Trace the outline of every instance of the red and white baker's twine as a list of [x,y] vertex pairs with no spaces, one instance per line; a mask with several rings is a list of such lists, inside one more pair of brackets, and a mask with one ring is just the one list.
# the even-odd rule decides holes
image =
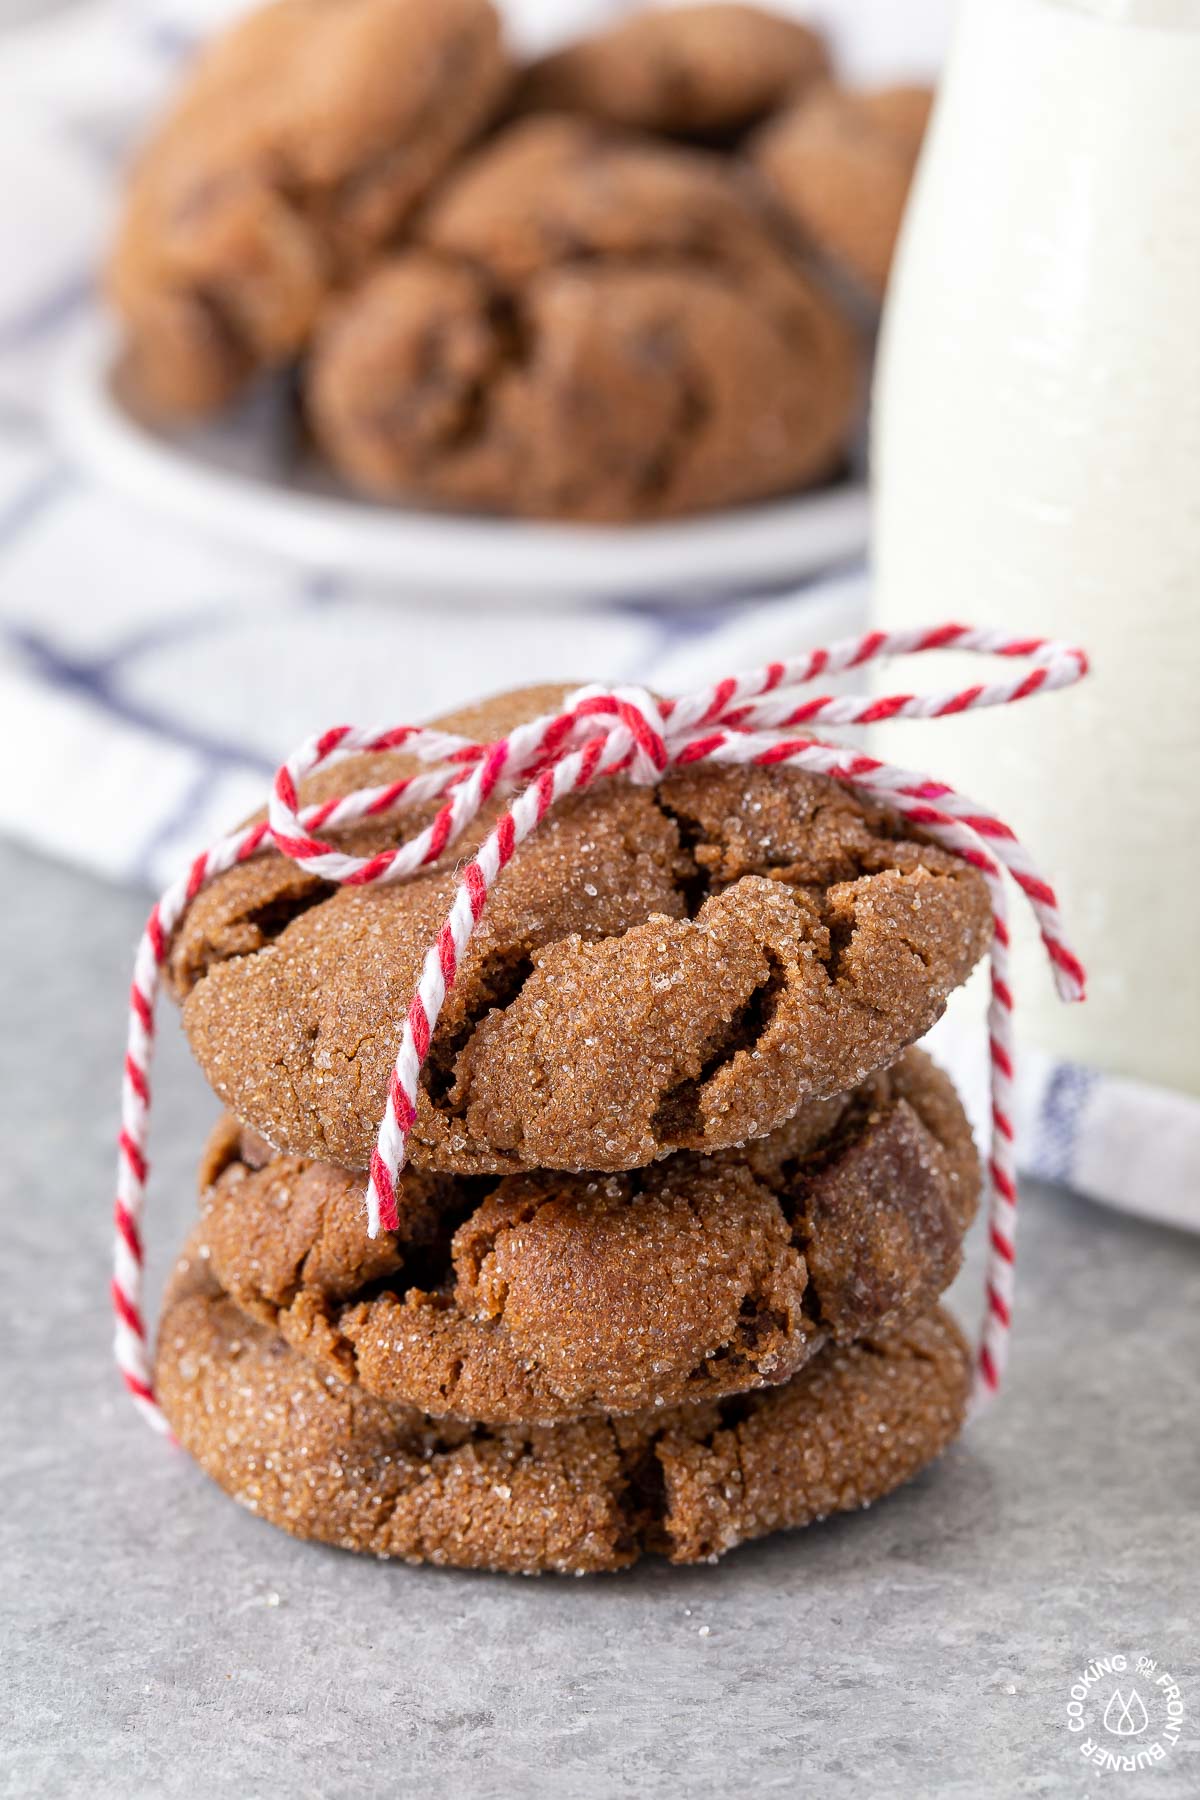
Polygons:
[[[978,870],[989,887],[994,917],[989,1014],[992,1119],[986,1312],[977,1365],[976,1400],[989,1398],[998,1388],[1007,1358],[1014,1282],[1016,1190],[1012,1101],[1014,1080],[1006,870],[1033,908],[1061,997],[1083,999],[1085,972],[1066,941],[1054,892],[1006,824],[942,783],[851,749],[796,735],[796,728],[865,725],[898,718],[927,719],[1007,704],[1076,684],[1088,671],[1084,652],[1063,644],[951,624],[936,628],[867,635],[722,681],[696,695],[658,702],[640,687],[584,688],[567,698],[562,712],[521,724],[506,738],[485,745],[425,727],[404,725],[377,732],[337,726],[302,746],[276,774],[267,821],[244,828],[202,853],[152,910],[137,951],[132,987],[119,1142],[113,1294],[117,1364],[134,1401],[155,1428],[169,1429],[154,1397],[141,1303],[144,1263],[142,1236],[155,1002],[174,934],[194,897],[218,874],[263,852],[278,851],[309,873],[342,886],[401,881],[440,858],[496,791],[519,790],[464,870],[447,918],[428,952],[406,1018],[370,1171],[366,1202],[370,1234],[397,1225],[396,1184],[406,1160],[421,1071],[444,999],[495,882],[519,846],[560,798],[606,777],[653,785],[668,771],[700,762],[800,768],[830,776],[889,805],[930,838]],[[811,682],[886,657],[946,649],[1028,660],[1033,666],[1020,677],[929,695],[803,697]],[[297,786],[310,772],[355,754],[402,749],[430,766],[428,772],[300,808]],[[446,796],[433,822],[413,838],[372,857],[350,857],[316,834],[365,817],[395,812]]]

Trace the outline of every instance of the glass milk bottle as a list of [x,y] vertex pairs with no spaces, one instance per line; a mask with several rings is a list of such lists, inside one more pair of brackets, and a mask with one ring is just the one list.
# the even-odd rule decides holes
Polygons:
[[[1052,1054],[1200,1095],[1200,0],[965,0],[894,273],[875,395],[875,623],[887,627],[951,618],[1081,642],[1092,655],[1093,678],[1068,694],[985,715],[887,730],[885,754],[942,776],[1010,821],[1054,879],[1091,979],[1086,1007],[1060,1006],[1027,931],[1017,950],[1021,1034]],[[921,671],[963,673],[941,657]]]

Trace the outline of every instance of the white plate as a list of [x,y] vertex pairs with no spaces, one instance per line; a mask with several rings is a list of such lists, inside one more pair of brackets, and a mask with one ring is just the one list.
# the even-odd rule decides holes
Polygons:
[[212,534],[301,564],[399,588],[552,603],[649,598],[680,602],[774,585],[810,575],[861,554],[867,542],[866,490],[852,481],[802,497],[676,523],[615,527],[558,525],[413,510],[357,499],[297,448],[285,384],[270,386],[232,416],[202,427],[170,432],[147,426],[122,404],[113,376],[115,359],[112,333],[95,326],[73,343],[57,379],[52,405],[60,439],[72,457],[100,480],[138,502]]

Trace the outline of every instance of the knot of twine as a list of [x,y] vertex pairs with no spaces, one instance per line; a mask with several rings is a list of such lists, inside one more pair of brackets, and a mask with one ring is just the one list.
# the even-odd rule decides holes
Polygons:
[[[481,743],[424,726],[404,725],[373,731],[341,725],[309,740],[276,772],[267,819],[224,838],[196,858],[151,910],[135,959],[122,1092],[112,1289],[118,1367],[136,1405],[157,1429],[169,1430],[154,1396],[141,1301],[144,1261],[141,1225],[148,1173],[149,1073],[160,979],[178,926],[196,895],[223,870],[272,850],[326,882],[365,886],[405,880],[438,860],[497,792],[514,795],[460,876],[447,917],[427,953],[405,1020],[369,1174],[366,1202],[370,1236],[398,1225],[396,1189],[416,1115],[420,1075],[444,1001],[497,877],[559,799],[605,778],[653,785],[668,771],[700,763],[805,769],[834,779],[887,805],[930,839],[977,870],[988,885],[993,914],[988,1021],[992,1104],[985,1315],[976,1368],[975,1403],[994,1395],[1006,1366],[1015,1279],[1016,1180],[1012,1102],[1014,1063],[1005,872],[1032,907],[1060,996],[1070,1002],[1084,998],[1085,972],[1066,941],[1055,894],[1007,824],[940,781],[809,735],[815,727],[867,725],[893,719],[928,719],[1007,704],[1076,684],[1088,673],[1085,652],[1061,643],[952,624],[935,628],[873,633],[720,681],[695,695],[658,701],[641,687],[585,687],[568,696],[561,712],[530,720],[495,742]],[[927,695],[806,695],[812,683],[882,658],[944,649],[1030,661],[1022,676]],[[314,770],[359,754],[403,749],[428,768],[401,780],[301,807],[298,786]],[[349,856],[319,834],[361,819],[400,811],[443,799],[433,821],[413,837],[370,857]]]

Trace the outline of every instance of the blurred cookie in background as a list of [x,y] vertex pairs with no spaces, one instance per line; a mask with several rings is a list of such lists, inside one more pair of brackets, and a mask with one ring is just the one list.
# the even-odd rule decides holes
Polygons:
[[908,194],[932,106],[932,89],[915,85],[856,91],[825,85],[764,126],[750,145],[750,153],[778,205],[812,246],[879,300],[884,294]]
[[735,137],[830,73],[826,44],[817,32],[792,19],[744,4],[704,4],[638,13],[541,59],[526,70],[518,86],[517,105],[525,111],[572,111],[613,123],[679,137],[721,141]]
[[121,404],[162,425],[220,414],[261,374],[280,374],[299,395],[314,446],[351,488],[390,500],[518,516],[618,523],[694,514],[799,493],[844,474],[859,422],[876,307],[883,288],[930,102],[925,88],[856,93],[837,85],[823,38],[794,19],[737,3],[643,10],[520,71],[509,61],[494,0],[275,0],[223,34],[201,57],[134,167],[107,279],[122,329]]
[[201,415],[220,409],[261,368],[286,364],[304,349],[328,289],[398,229],[458,152],[487,125],[507,91],[510,73],[496,10],[484,0],[279,0],[235,25],[202,54],[172,107],[136,163],[108,272],[109,294],[126,330],[126,375],[134,401],[148,412],[168,417]]
[[706,153],[612,132],[580,119],[538,118],[518,122],[481,150],[441,190],[414,229],[420,244],[384,259],[333,305],[314,345],[306,375],[308,411],[317,442],[346,478],[373,493],[535,516],[618,521],[682,514],[796,490],[835,474],[845,455],[858,411],[861,351],[839,311],[779,241],[735,164]]

